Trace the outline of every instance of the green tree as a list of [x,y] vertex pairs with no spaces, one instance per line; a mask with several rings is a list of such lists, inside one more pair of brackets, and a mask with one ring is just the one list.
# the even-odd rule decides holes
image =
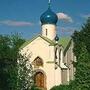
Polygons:
[[77,62],[74,63],[76,69],[75,76],[75,81],[71,83],[73,84],[70,86],[72,86],[72,90],[90,90],[90,18],[88,18],[87,22],[83,25],[81,31],[75,31],[72,37],[74,42],[74,53],[76,57]]
[[73,63],[76,69],[75,76],[75,80],[70,82],[70,84],[65,86],[66,85],[62,85],[58,86],[52,88],[51,90],[90,90],[90,16],[84,25],[83,25],[80,31],[75,31],[72,37],[74,42],[74,48],[73,50],[76,57],[76,62]]
[[25,40],[17,34],[9,36],[7,35],[0,35],[0,90],[16,90],[17,86],[16,87],[17,80],[17,76],[18,72],[16,71],[18,71],[17,64],[17,59],[20,46],[25,42]]
[[55,86],[51,89],[49,90],[71,90],[69,86],[70,85],[58,85],[60,86]]

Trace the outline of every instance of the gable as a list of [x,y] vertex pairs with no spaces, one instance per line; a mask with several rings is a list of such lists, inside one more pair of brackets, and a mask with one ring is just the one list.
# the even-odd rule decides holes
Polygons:
[[39,35],[31,39],[26,41],[26,42],[19,48],[22,49],[35,40],[39,37],[46,41],[47,42],[52,46],[54,46],[56,44],[55,41],[53,41],[49,39],[46,37]]
[[42,39],[48,43],[50,43],[48,44],[52,46],[59,45],[63,46],[64,50],[64,55],[66,53],[71,43],[71,40],[73,40],[69,37],[61,37],[58,42],[58,44],[54,41],[51,40],[46,37],[39,35],[35,37],[34,37],[31,39],[26,41],[20,48],[21,49],[22,49],[28,45],[35,40],[40,37]]

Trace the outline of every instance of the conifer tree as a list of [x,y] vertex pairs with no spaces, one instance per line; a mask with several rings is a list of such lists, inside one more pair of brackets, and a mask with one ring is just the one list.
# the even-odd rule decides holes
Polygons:
[[72,90],[90,90],[90,18],[88,18],[87,22],[83,25],[81,31],[75,31],[72,37],[74,42],[74,53],[76,57],[76,62],[74,62],[75,67],[76,69],[75,76],[75,80],[72,85]]

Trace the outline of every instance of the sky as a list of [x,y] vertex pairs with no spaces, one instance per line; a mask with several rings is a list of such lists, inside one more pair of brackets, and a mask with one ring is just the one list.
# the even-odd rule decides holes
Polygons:
[[[0,0],[0,34],[11,34],[18,33],[22,35],[25,38],[29,39],[41,33],[40,17],[42,13],[46,11],[48,7],[48,0]],[[75,30],[80,30],[81,26],[85,23],[86,19],[90,16],[90,0],[51,0],[51,7],[52,11],[56,13],[58,17],[57,29],[57,33],[59,37],[68,36],[72,35]]]

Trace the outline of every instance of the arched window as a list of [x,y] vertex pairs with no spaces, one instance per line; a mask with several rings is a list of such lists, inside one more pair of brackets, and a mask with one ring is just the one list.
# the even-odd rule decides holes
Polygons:
[[57,47],[55,50],[55,63],[59,65],[59,51]]
[[33,62],[34,67],[44,66],[43,65],[43,60],[39,57],[35,58],[35,60]]

